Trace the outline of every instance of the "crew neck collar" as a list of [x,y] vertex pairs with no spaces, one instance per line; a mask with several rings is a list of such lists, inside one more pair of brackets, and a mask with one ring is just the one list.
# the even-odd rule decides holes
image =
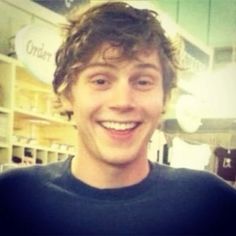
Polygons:
[[69,158],[66,162],[66,171],[65,175],[67,188],[70,188],[70,191],[72,191],[79,196],[89,198],[87,199],[102,200],[108,200],[106,201],[112,200],[112,201],[116,200],[120,201],[129,199],[138,198],[142,195],[144,194],[152,188],[154,181],[156,177],[154,178],[156,172],[153,163],[149,161],[150,170],[147,176],[142,180],[138,183],[130,186],[115,188],[106,188],[102,189],[91,186],[82,181],[74,176],[71,172],[71,166],[72,158]]

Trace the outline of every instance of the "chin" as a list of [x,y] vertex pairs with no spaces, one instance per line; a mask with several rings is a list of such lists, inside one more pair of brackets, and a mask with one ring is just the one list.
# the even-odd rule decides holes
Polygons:
[[143,155],[141,155],[137,153],[127,153],[127,151],[124,151],[124,153],[114,153],[114,152],[109,155],[105,154],[103,156],[103,160],[108,164],[114,166],[123,166],[127,165],[134,164],[141,158],[139,157],[146,157]]

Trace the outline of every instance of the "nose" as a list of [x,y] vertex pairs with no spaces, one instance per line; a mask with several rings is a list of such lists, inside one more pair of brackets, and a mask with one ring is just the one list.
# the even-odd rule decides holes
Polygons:
[[114,87],[111,92],[110,103],[109,108],[110,106],[110,109],[119,111],[120,112],[125,112],[133,110],[135,106],[134,101],[134,93],[132,90],[132,88],[128,82],[129,81],[121,81],[123,82],[118,82]]

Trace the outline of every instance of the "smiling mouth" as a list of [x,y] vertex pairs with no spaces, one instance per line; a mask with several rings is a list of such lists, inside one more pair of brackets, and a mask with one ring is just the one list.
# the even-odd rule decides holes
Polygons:
[[105,128],[106,129],[118,131],[125,131],[132,130],[139,126],[140,124],[140,122],[124,122],[108,121],[102,121],[104,122],[100,122],[101,126]]

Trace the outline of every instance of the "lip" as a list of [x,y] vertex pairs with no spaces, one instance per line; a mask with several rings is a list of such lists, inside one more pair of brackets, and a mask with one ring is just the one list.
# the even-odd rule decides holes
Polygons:
[[[141,122],[133,121],[101,121],[97,123],[103,128],[103,129],[110,138],[114,140],[127,140],[127,141],[133,137],[135,132],[137,129],[141,124]],[[106,122],[122,124],[126,124],[128,128],[119,130],[120,129],[104,126],[104,123],[108,123]]]

